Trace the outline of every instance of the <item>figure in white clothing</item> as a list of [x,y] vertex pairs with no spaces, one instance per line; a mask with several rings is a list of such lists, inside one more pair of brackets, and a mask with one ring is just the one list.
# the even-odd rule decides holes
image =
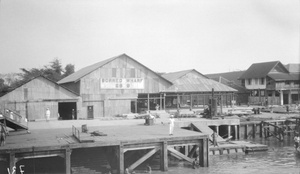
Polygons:
[[174,125],[174,120],[175,122],[174,117],[175,116],[171,115],[169,121],[170,121],[169,124],[170,124],[169,131],[169,135],[173,135]]
[[48,107],[46,110],[46,120],[47,122],[51,119],[50,118],[51,113]]

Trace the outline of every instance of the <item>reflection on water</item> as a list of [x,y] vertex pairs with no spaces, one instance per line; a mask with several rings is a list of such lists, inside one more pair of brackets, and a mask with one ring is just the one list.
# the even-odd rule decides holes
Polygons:
[[279,142],[277,139],[271,138],[268,140],[258,138],[252,141],[259,143],[268,145],[270,150],[263,152],[258,152],[250,153],[246,155],[244,153],[240,153],[220,155],[210,155],[209,163],[209,167],[205,168],[192,169],[191,165],[185,162],[174,163],[171,161],[169,165],[169,169],[168,172],[155,171],[152,173],[163,174],[197,174],[201,173],[214,174],[230,174],[234,173],[241,174],[248,174],[259,173],[268,174],[285,173],[300,174],[300,156],[294,153],[293,141],[293,137],[287,138],[283,142]]

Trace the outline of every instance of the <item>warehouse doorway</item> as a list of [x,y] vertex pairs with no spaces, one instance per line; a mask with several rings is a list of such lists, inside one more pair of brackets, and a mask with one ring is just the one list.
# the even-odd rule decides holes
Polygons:
[[60,102],[58,106],[58,112],[61,120],[70,120],[75,119],[76,121],[77,117],[77,113],[76,110],[77,112],[76,102]]

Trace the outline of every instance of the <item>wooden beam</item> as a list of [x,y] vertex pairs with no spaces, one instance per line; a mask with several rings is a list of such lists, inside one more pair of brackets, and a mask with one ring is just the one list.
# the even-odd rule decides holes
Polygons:
[[167,148],[168,146],[167,141],[164,141],[162,144],[161,150],[160,161],[160,169],[163,171],[168,171],[168,153]]
[[199,146],[199,165],[203,167],[208,167],[209,156],[208,149],[209,151],[208,146],[208,139],[204,139],[200,141]]
[[128,151],[138,150],[151,149],[155,148],[157,146],[151,146],[147,147],[143,147],[129,148],[125,148],[124,146],[124,151],[123,149],[124,153]]
[[190,151],[188,155],[188,157],[192,157],[196,151],[198,147],[197,145],[194,145],[192,149]]
[[194,160],[188,157],[176,150],[172,148],[168,148],[170,147],[166,148],[169,150],[167,151],[171,151],[169,152],[176,154],[174,155],[178,156],[183,159],[191,163],[193,163]]
[[124,148],[123,150],[123,145],[121,145],[123,144],[119,145],[118,152],[118,156],[119,160],[118,158],[119,162],[118,166],[119,168],[119,173],[124,173],[124,151],[123,153]]
[[10,171],[13,171],[15,168],[16,164],[15,153],[10,153],[9,156],[9,167]]
[[71,149],[66,149],[65,152],[65,168],[66,174],[71,174]]
[[134,163],[128,167],[129,171],[132,171],[134,169],[149,158],[156,153],[159,149],[160,148],[155,148],[153,149],[146,154]]

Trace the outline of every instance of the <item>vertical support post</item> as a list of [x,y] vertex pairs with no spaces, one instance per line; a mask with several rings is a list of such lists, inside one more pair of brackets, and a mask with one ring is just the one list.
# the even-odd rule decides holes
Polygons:
[[283,105],[283,92],[284,91],[280,90],[280,105]]
[[238,137],[237,137],[239,141],[240,137],[240,125],[237,125],[237,130],[238,128],[237,132],[238,130]]
[[150,111],[150,105],[149,92],[147,95],[147,110]]
[[274,131],[274,132],[276,135],[278,131],[277,128],[278,122],[273,123],[275,124]]
[[179,102],[180,98],[178,92],[177,95],[177,110],[179,110],[180,100]]
[[119,172],[120,174],[124,173],[124,149],[122,143],[121,143],[118,148],[118,153],[117,153],[119,158],[119,162],[118,166],[119,168]]
[[168,158],[167,145],[167,141],[163,141],[162,144],[161,148],[160,163],[160,167],[162,171],[168,171]]
[[260,138],[264,137],[263,136],[263,122],[261,122],[260,125],[260,130],[259,135],[260,133]]
[[65,151],[65,168],[66,174],[71,174],[71,149],[67,148]]
[[208,151],[208,138],[206,138],[201,140],[200,139],[199,146],[199,165],[203,167],[207,167],[209,166],[208,163],[209,158]]
[[190,94],[190,109],[192,112],[193,106],[192,94]]
[[166,93],[162,94],[164,95],[164,110],[166,110]]
[[9,155],[9,167],[10,171],[13,171],[15,168],[16,164],[15,153],[12,153],[12,151]]
[[236,141],[238,138],[238,132],[237,125],[234,125],[235,139]]
[[232,136],[231,135],[231,125],[228,125],[228,137]]
[[255,138],[256,132],[256,124],[253,124],[252,127],[252,137]]
[[245,130],[244,135],[244,139],[247,139],[248,137],[248,126],[249,125],[245,124]]
[[220,115],[223,115],[223,97],[221,92],[220,95]]
[[188,146],[189,145],[185,145],[184,149],[185,147],[185,155],[188,156],[189,151]]
[[219,134],[219,126],[216,126],[216,132],[218,136]]
[[138,104],[137,106],[138,100],[137,98],[135,101],[135,113],[137,113],[137,112],[138,107],[137,109]]
[[162,94],[160,94],[160,105],[159,110],[162,110]]

